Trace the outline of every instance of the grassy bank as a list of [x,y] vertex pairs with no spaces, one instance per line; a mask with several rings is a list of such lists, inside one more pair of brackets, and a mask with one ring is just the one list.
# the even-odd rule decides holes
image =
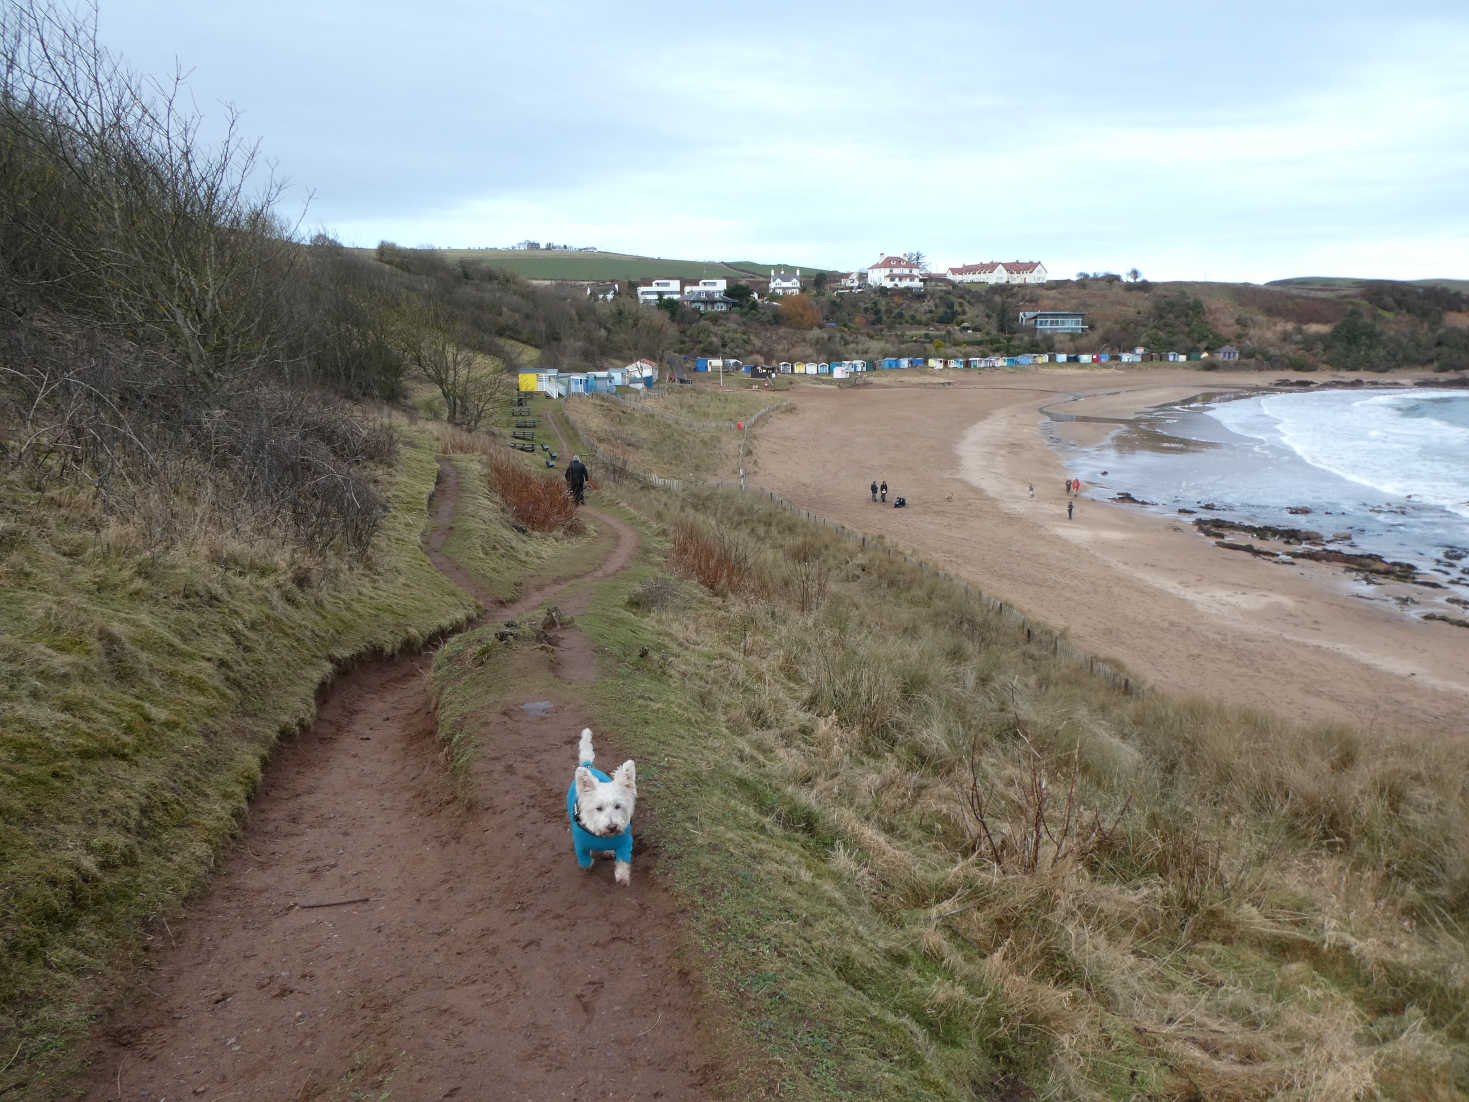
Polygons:
[[1451,1098],[1469,1091],[1469,961],[1463,924],[1469,912],[1469,763],[1464,746],[1384,743],[1349,728],[1296,728],[1273,717],[1158,696],[1126,697],[1022,637],[951,582],[880,553],[865,552],[737,493],[670,496],[643,490],[626,493],[651,535],[646,562],[602,587],[579,623],[610,661],[590,695],[623,750],[637,756],[649,840],[685,902],[711,988],[735,1025],[725,1047],[737,1057],[730,1097],[943,1099],[1017,1097],[1126,1098]]
[[9,1059],[0,1073],[0,1092],[39,1091],[75,1057],[70,1048],[97,1007],[98,983],[134,949],[143,926],[177,906],[207,876],[219,847],[234,834],[275,739],[312,717],[316,689],[343,662],[410,649],[472,615],[472,603],[429,564],[420,547],[426,503],[435,483],[434,441],[426,432],[404,429],[396,468],[379,473],[389,511],[369,554],[355,563],[287,557],[279,543],[243,543],[207,537],[172,551],[147,551],[141,534],[106,518],[79,494],[31,492],[14,478],[0,486],[0,572],[7,598],[0,608],[0,761],[0,854],[4,891],[0,922],[0,1047]]
[[614,398],[592,395],[575,397],[559,412],[575,426],[578,440],[594,442],[598,452],[641,472],[682,480],[705,481],[736,478],[742,432],[734,426],[780,401],[768,391],[700,385],[672,388],[639,398]]
[[[452,264],[460,261],[481,262],[531,280],[604,281],[622,280],[643,281],[666,277],[693,280],[704,278],[724,278],[734,282],[749,278],[766,279],[771,269],[796,270],[792,265],[769,265],[748,261],[721,262],[686,260],[592,251],[496,249],[444,249],[435,251]],[[369,256],[372,250],[359,250]]]

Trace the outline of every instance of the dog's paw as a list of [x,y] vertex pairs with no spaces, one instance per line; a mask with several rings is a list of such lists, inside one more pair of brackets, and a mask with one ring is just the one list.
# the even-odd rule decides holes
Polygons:
[[617,883],[626,886],[630,884],[630,863],[622,861],[616,861],[614,877]]

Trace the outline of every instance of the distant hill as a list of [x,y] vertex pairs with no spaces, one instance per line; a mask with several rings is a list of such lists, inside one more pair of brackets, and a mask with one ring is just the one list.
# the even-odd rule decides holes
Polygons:
[[793,272],[799,266],[804,274],[821,269],[787,263],[763,263],[745,260],[733,261],[698,261],[593,251],[487,249],[442,249],[439,254],[452,261],[463,259],[482,262],[532,280],[565,281],[647,281],[657,278],[697,279],[706,278],[724,278],[734,281],[749,279],[767,279],[771,270]]
[[1339,295],[1355,295],[1368,282],[1406,282],[1419,285],[1441,287],[1469,294],[1469,279],[1433,278],[1405,281],[1377,280],[1366,277],[1295,277],[1271,281],[1265,285],[1307,293],[1323,293]]

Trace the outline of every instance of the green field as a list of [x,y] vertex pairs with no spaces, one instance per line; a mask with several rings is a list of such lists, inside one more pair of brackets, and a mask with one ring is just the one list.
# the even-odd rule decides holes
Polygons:
[[[1295,277],[1271,281],[1264,285],[1298,291],[1340,294],[1356,294],[1364,284],[1378,281],[1370,277],[1318,277]],[[1416,285],[1441,287],[1460,292],[1469,292],[1469,280],[1448,278],[1427,278],[1417,280],[1405,281]]]
[[[586,252],[552,250],[446,249],[439,252],[448,260],[480,261],[532,280],[607,281],[621,280],[644,281],[656,278],[678,278],[682,279],[723,278],[734,280],[768,278],[771,270],[793,271],[798,267],[809,273],[819,269],[787,263],[763,263],[752,261],[703,261],[653,257],[596,251]],[[357,250],[370,255],[373,250]]]

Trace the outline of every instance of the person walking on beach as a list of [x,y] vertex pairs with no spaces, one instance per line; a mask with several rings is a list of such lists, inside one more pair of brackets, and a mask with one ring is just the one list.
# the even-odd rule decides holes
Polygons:
[[1067,505],[1067,510],[1068,520],[1072,519],[1073,515],[1074,502],[1072,500],[1068,500]]
[[871,492],[871,498],[873,502],[877,502],[879,489],[877,482],[874,480],[871,484],[870,490]]
[[881,502],[885,504],[888,491],[888,485],[884,479],[881,483],[879,491],[880,493]]
[[1079,497],[1081,483],[1081,479],[1077,478],[1073,480],[1073,494]]
[[565,472],[565,477],[569,491],[576,505],[584,504],[584,490],[589,477],[589,471],[578,455],[574,455]]
[[1069,497],[1071,493],[1072,484],[1071,479],[1067,478],[1065,485],[1065,491],[1067,496]]
[[1028,484],[1028,496],[1033,499],[1035,493],[1033,484]]

